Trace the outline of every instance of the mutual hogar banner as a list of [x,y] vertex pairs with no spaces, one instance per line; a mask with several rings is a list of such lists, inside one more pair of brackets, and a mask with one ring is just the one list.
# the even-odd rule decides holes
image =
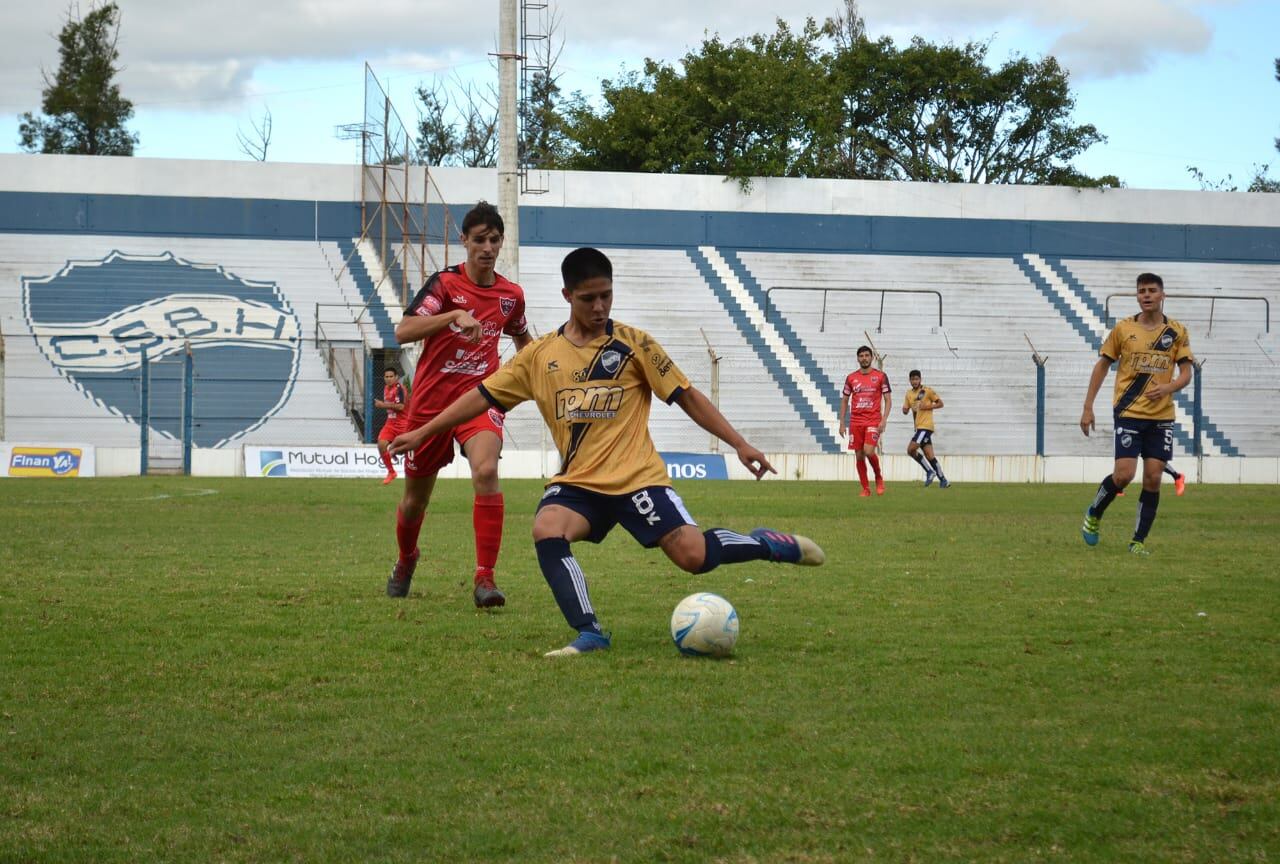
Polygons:
[[22,443],[0,442],[0,465],[4,465],[0,476],[7,477],[67,478],[72,477],[90,477],[95,475],[94,447],[86,444]]
[[[347,446],[343,447],[301,446],[291,447],[246,445],[244,449],[245,475],[249,477],[296,478],[383,478],[387,471],[376,446]],[[401,467],[401,461],[398,457],[393,461],[398,471]]]

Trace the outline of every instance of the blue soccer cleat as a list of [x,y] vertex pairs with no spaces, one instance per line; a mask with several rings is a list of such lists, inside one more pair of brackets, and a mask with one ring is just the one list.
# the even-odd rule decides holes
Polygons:
[[1096,546],[1099,540],[1099,536],[1100,518],[1092,515],[1088,509],[1086,509],[1081,530],[1082,536],[1086,544],[1090,546]]
[[825,562],[825,553],[815,542],[804,536],[784,533],[765,528],[758,528],[750,532],[750,536],[765,545],[769,552],[769,560],[780,563],[790,563],[805,566],[819,566]]
[[576,639],[565,647],[545,653],[543,657],[570,657],[594,651],[606,650],[611,647],[611,639],[609,635],[596,633],[588,631],[584,631],[579,633]]
[[930,471],[926,472],[926,477],[924,481],[924,486],[927,487],[931,486],[937,476],[935,472]]
[[946,489],[950,487],[951,483],[947,478],[943,477],[939,482],[939,487],[942,489]]

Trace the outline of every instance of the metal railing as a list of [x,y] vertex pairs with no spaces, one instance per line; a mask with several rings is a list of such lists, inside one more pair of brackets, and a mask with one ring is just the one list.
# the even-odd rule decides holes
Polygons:
[[[1269,301],[1266,297],[1235,295],[1207,294],[1187,294],[1179,292],[1176,296],[1176,300],[1191,299],[1206,299],[1211,301],[1208,329],[1207,335],[1212,335],[1213,319],[1216,301],[1221,300],[1244,301],[1253,301],[1263,303],[1265,308],[1264,321],[1265,332],[1269,334],[1270,330],[1270,306]],[[1115,320],[1110,311],[1110,303],[1112,299],[1117,297],[1134,298],[1133,292],[1125,292],[1108,294],[1105,299],[1104,308],[1107,326],[1114,326]]]
[[941,329],[943,321],[943,311],[942,296],[939,291],[932,289],[829,287],[804,286],[772,286],[765,290],[765,320],[769,321],[772,304],[771,293],[775,291],[822,291],[822,306],[819,332],[825,332],[825,322],[827,306],[827,296],[829,292],[846,293],[880,293],[880,309],[876,332],[882,332],[885,295],[889,293],[902,294],[932,294],[937,298],[938,316],[937,326]]

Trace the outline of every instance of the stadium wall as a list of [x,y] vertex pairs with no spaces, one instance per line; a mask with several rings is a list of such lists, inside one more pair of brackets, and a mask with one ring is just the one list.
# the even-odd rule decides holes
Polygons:
[[[545,331],[562,315],[553,264],[564,249],[587,244],[654,255],[677,253],[690,279],[716,294],[727,332],[743,331],[741,377],[730,418],[787,466],[782,475],[842,480],[852,469],[822,425],[830,418],[833,373],[799,312],[785,312],[772,341],[759,338],[760,262],[800,261],[821,279],[868,255],[899,263],[905,274],[925,260],[1014,263],[1027,273],[1025,286],[1078,343],[1052,367],[1080,392],[1091,353],[1088,310],[1098,312],[1104,290],[1071,272],[1073,261],[1112,261],[1123,273],[1139,262],[1219,269],[1227,286],[1247,271],[1259,298],[1279,300],[1280,195],[765,179],[747,192],[722,178],[551,172],[548,193],[523,197],[521,207],[522,280]],[[139,462],[136,419],[28,348],[35,335],[23,287],[75,259],[137,248],[143,256],[197,249],[205,260],[238,243],[295,247],[350,244],[360,231],[360,168],[351,166],[0,154],[0,334],[10,345],[1,427],[13,441],[73,421],[98,448],[98,473],[135,473]],[[1071,480],[1096,474],[1110,442],[1069,435],[1080,394],[1059,400],[1051,380],[1050,399],[1072,405],[1050,421],[1048,456],[1030,453],[1027,416],[1016,418],[1018,444],[984,445],[985,416],[963,422],[964,399],[950,400],[945,420],[956,423],[946,461],[956,479]],[[324,404],[326,383],[314,374],[306,397],[316,409],[290,410],[303,397],[290,390],[245,429],[196,447],[191,471],[198,474],[241,474],[243,444],[354,443],[349,425]],[[1276,425],[1242,428],[1233,416],[1221,428],[1210,422],[1201,474],[1207,480],[1275,482]],[[457,220],[475,199],[496,197],[497,173],[484,169],[432,169],[432,176]],[[1249,356],[1226,355],[1245,384],[1279,396],[1274,339],[1268,327]],[[663,449],[693,449],[687,422],[655,408],[655,432]],[[300,310],[317,302],[307,288],[281,278],[274,283],[284,305],[296,307],[303,343],[311,323]],[[383,308],[369,284],[355,298],[332,296],[356,309],[363,303],[383,318],[382,340],[399,312]],[[540,420],[530,412],[512,417],[525,443]],[[756,408],[746,387],[760,380],[776,391]],[[981,410],[1025,411],[1026,398],[986,403]],[[1183,406],[1179,461],[1190,458],[1189,418]],[[917,466],[890,456],[891,476],[914,477]],[[905,425],[895,417],[887,452],[899,451]],[[301,368],[320,369],[314,348],[303,347]],[[539,477],[548,457],[539,451],[526,470]],[[694,361],[686,369],[703,388],[705,368]],[[929,351],[927,333],[915,333],[913,349]],[[643,326],[666,333],[661,315]],[[1035,272],[1037,262],[1050,269],[1048,283]],[[680,355],[700,354],[691,338]],[[47,414],[44,427],[31,421],[32,414]],[[1020,342],[1016,319],[1005,328]],[[804,384],[819,395],[799,399]],[[861,342],[859,325],[847,337]]]

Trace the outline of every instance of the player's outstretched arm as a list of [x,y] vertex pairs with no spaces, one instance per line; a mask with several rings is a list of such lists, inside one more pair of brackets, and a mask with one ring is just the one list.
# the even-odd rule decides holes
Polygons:
[[761,451],[749,444],[705,395],[691,385],[677,397],[676,402],[685,413],[700,427],[719,438],[735,450],[741,463],[759,480],[765,473],[777,473]]
[[1085,436],[1089,436],[1091,430],[1095,429],[1095,418],[1092,406],[1099,390],[1110,369],[1112,361],[1103,355],[1096,363],[1091,373],[1080,422],[1080,426]]
[[416,450],[429,438],[446,431],[479,415],[489,408],[490,404],[477,388],[469,391],[460,396],[438,415],[427,423],[397,436],[387,448],[393,456]]

